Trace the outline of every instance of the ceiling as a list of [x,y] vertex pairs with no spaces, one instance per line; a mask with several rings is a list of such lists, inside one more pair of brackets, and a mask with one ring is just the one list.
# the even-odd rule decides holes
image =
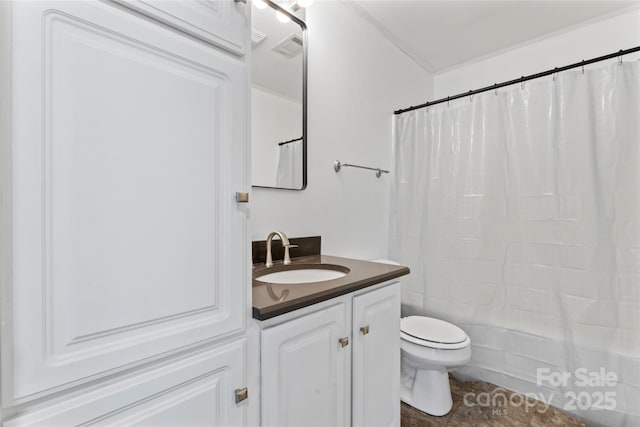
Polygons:
[[348,0],[353,7],[382,31],[388,38],[429,72],[436,74],[479,59],[493,55],[589,22],[640,6],[640,1],[594,0],[589,1],[577,0],[547,0],[529,1],[511,0],[493,1],[477,0],[473,1],[465,0],[434,1],[430,0]]

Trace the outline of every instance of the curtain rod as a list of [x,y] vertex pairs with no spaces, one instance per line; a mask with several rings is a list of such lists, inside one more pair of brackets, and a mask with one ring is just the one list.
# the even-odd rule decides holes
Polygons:
[[303,140],[303,139],[302,135],[301,137],[278,143],[279,146],[285,145],[290,143]]
[[640,51],[640,46],[601,56],[562,67],[558,67],[545,71],[496,84],[478,89],[455,95],[414,106],[394,111],[395,115],[431,106],[437,104],[465,97],[515,84],[543,77],[574,68],[580,67],[605,60],[623,56],[624,55]]

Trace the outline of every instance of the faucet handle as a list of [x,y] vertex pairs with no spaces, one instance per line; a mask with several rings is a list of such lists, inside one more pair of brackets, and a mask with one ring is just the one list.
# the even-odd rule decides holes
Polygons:
[[284,257],[283,264],[286,265],[291,264],[290,254],[289,252],[289,248],[295,248],[299,245],[291,244],[290,243],[288,244],[283,245],[284,249]]

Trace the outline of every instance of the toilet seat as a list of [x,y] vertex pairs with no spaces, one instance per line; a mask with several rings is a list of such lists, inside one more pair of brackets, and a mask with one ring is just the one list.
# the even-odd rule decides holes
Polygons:
[[420,316],[410,316],[401,319],[401,339],[422,346],[437,349],[447,349],[451,350],[464,348],[470,344],[470,339],[462,329],[448,322],[438,319]]

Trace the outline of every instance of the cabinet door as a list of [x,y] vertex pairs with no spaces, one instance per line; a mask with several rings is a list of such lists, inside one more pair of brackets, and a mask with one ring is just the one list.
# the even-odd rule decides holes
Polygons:
[[23,402],[97,377],[244,331],[249,267],[246,254],[245,212],[235,204],[234,193],[246,186],[245,64],[236,58],[110,3],[94,1],[11,3],[13,60],[11,174],[12,264],[12,315],[3,319],[12,331],[3,336],[3,398],[6,405]]
[[4,422],[4,427],[35,426],[61,427],[82,425],[103,426],[212,426],[246,426],[246,401],[235,403],[233,388],[245,383],[244,366],[246,355],[244,339],[233,343],[193,355],[143,373],[94,389],[89,389],[81,394],[69,397],[57,403],[42,407]]
[[245,45],[245,9],[249,6],[233,0],[113,0],[119,3],[165,23],[185,32],[238,54],[244,53]]
[[346,321],[346,308],[344,302],[298,318],[262,331],[261,355],[262,399],[262,425],[276,427],[323,426],[340,426],[349,425],[349,379],[350,345],[342,346],[338,340],[344,337],[348,338],[349,330]]
[[400,426],[400,283],[395,283],[379,289],[353,297],[353,372],[352,405],[353,426]]

